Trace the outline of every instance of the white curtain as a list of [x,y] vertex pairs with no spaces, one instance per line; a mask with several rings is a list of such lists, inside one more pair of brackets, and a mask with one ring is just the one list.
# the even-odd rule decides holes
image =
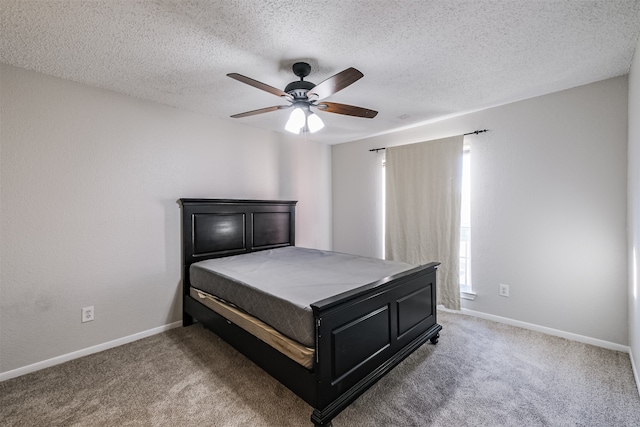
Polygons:
[[423,264],[433,261],[441,262],[437,276],[437,303],[454,310],[460,310],[459,265],[461,192],[463,143],[464,136],[460,136],[395,147],[386,148],[386,194],[385,255],[387,259],[401,261],[413,264]]

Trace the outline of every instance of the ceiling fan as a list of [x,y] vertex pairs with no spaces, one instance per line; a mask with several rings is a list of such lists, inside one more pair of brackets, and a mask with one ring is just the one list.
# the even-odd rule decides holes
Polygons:
[[379,112],[369,109],[345,104],[323,101],[328,97],[345,88],[363,77],[362,73],[354,68],[348,68],[316,85],[303,79],[310,74],[311,67],[308,63],[298,62],[292,65],[293,72],[301,80],[292,82],[285,87],[284,91],[245,76],[235,73],[226,74],[231,78],[278,96],[288,101],[289,105],[274,106],[232,115],[231,118],[239,118],[295,107],[284,129],[294,133],[305,132],[314,132],[321,129],[324,125],[321,119],[311,111],[311,107],[321,111],[363,118],[374,118]]

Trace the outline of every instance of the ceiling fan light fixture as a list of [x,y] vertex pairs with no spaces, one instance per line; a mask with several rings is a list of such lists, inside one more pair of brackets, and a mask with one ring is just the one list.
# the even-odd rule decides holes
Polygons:
[[309,131],[309,132],[313,133],[318,131],[324,127],[324,124],[320,117],[314,113],[311,113],[307,118],[307,124]]
[[299,134],[301,129],[305,126],[306,116],[304,112],[301,108],[297,107],[292,112],[285,126],[285,130],[295,134]]

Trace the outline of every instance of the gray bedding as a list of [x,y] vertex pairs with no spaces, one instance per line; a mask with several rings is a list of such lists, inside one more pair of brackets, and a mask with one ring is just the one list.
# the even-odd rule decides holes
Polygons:
[[315,332],[310,304],[412,268],[410,264],[319,250],[296,247],[286,247],[203,261],[192,264],[190,268],[191,286],[230,302],[270,325],[282,333],[307,346],[315,346]]

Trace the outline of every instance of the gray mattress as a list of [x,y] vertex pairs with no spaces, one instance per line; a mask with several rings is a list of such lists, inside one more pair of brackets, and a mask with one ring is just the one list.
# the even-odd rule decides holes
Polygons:
[[414,267],[410,264],[319,250],[296,247],[287,247],[203,261],[192,264],[190,268],[190,278],[191,286],[230,302],[270,325],[282,333],[307,346],[315,346],[315,332],[311,304],[346,291],[351,290]]

